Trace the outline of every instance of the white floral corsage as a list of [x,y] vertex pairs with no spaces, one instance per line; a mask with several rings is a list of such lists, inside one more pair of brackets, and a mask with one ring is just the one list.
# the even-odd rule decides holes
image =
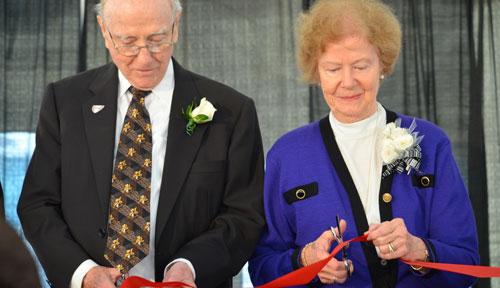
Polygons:
[[399,118],[394,122],[388,123],[385,127],[382,132],[384,136],[382,150],[382,158],[385,168],[382,174],[382,179],[390,175],[395,171],[401,174],[405,169],[409,174],[412,168],[422,174],[418,169],[419,168],[422,154],[419,144],[424,136],[418,136],[418,132],[414,132],[417,125],[414,118],[409,128],[401,128],[401,119]]
[[185,130],[188,135],[191,136],[198,123],[199,124],[203,124],[207,122],[212,121],[214,115],[217,110],[206,98],[202,98],[198,107],[194,102],[190,105],[187,106],[186,110],[185,112],[183,108],[181,113],[188,121]]

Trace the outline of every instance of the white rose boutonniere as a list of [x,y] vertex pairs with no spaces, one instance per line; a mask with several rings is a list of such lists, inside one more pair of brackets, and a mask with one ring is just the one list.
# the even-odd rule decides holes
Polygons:
[[399,118],[394,122],[388,123],[382,131],[384,137],[382,151],[382,158],[385,168],[382,174],[382,179],[390,175],[395,171],[401,174],[405,169],[409,174],[412,168],[413,169],[421,173],[418,169],[420,165],[421,157],[421,148],[419,145],[424,136],[418,136],[418,132],[414,132],[417,125],[414,118],[409,128],[401,128],[401,119]]
[[197,107],[194,102],[190,105],[187,106],[186,110],[185,112],[183,108],[181,114],[189,121],[186,125],[186,132],[190,137],[198,124],[203,124],[207,122],[212,121],[214,115],[217,110],[210,101],[206,100],[206,98],[202,98],[199,105]]

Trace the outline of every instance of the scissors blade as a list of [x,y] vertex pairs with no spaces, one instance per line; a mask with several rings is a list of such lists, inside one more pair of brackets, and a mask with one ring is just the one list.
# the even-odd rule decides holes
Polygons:
[[[337,226],[340,242],[341,243],[343,243],[343,236],[340,227],[340,219],[338,215],[337,214],[336,219]],[[345,260],[347,259],[347,255],[345,246],[343,247],[342,248],[342,256],[343,260]]]

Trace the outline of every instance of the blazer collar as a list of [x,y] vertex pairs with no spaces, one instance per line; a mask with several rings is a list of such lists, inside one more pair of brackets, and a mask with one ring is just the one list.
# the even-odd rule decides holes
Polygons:
[[[117,67],[112,63],[105,66],[98,72],[94,80],[88,88],[92,96],[82,106],[82,111],[92,165],[101,204],[102,211],[107,215],[111,188],[111,181],[113,166],[117,103],[118,84]],[[95,114],[95,105],[104,105],[104,108]]]

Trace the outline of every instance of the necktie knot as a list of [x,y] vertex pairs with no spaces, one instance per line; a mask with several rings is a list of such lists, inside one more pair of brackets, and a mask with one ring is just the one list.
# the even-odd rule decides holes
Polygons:
[[130,86],[129,90],[132,94],[135,97],[133,98],[138,98],[145,97],[151,93],[151,91],[147,91],[138,89],[132,86]]

